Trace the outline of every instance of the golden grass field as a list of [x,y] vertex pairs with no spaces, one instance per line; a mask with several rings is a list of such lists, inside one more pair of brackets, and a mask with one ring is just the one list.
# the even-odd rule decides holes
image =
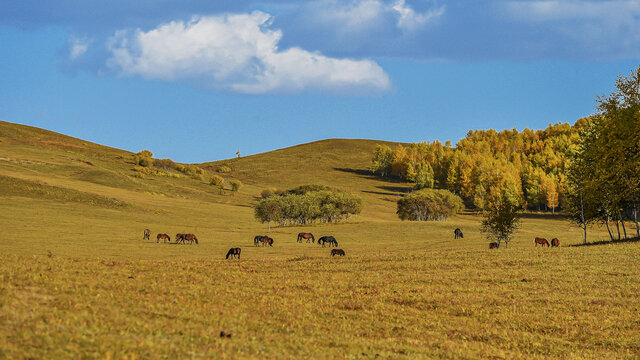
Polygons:
[[[30,127],[0,121],[0,359],[139,358],[323,359],[348,358],[428,359],[432,358],[497,359],[636,359],[640,357],[640,241],[579,247],[581,230],[560,217],[527,215],[508,248],[491,250],[479,231],[480,217],[462,214],[444,222],[402,222],[395,216],[395,201],[409,184],[378,179],[365,172],[376,140],[327,140],[253,156],[203,164],[209,177],[223,163],[233,170],[220,176],[242,180],[245,185],[238,194],[220,193],[205,181],[186,177],[143,175],[134,172],[130,153]],[[252,205],[265,187],[287,188],[310,183],[333,185],[362,195],[366,210],[346,223],[273,228],[274,248],[253,247],[253,236],[266,233],[267,226],[254,220]],[[299,231],[336,236],[347,256],[331,258],[329,249],[295,241]],[[193,232],[200,238],[200,245],[156,244],[155,235],[161,233]],[[560,237],[560,248],[534,248],[533,236]],[[588,235],[591,242],[608,239],[605,231],[593,227]],[[241,260],[224,260],[229,247],[242,247]],[[463,228],[465,239],[453,239],[454,228]],[[151,228],[152,240],[141,240],[144,228]]]

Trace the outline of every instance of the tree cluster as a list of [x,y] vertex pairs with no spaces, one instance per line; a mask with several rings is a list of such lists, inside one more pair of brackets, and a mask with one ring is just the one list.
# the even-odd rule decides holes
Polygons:
[[620,230],[627,237],[625,221],[634,221],[636,236],[640,238],[640,228],[638,224],[638,208],[640,204],[640,66],[625,77],[619,76],[615,84],[616,88],[610,95],[596,98],[598,113],[589,119],[580,133],[580,139],[577,150],[572,157],[568,170],[568,189],[569,211],[573,220],[583,228],[585,244],[587,237],[587,224],[594,222],[606,224],[611,240],[615,240],[611,224],[615,224],[618,239],[622,238]]
[[254,208],[255,217],[260,221],[269,223],[269,229],[271,222],[279,223],[281,226],[307,224],[318,222],[337,222],[348,219],[351,214],[358,214],[362,211],[363,205],[362,199],[358,196],[344,192],[332,190],[327,190],[328,187],[309,185],[284,192],[280,196],[270,191],[270,195],[258,201]]
[[519,202],[522,207],[534,210],[552,210],[562,207],[565,199],[567,158],[578,149],[579,129],[585,126],[587,119],[580,119],[572,126],[565,123],[550,125],[544,130],[535,130],[525,129],[521,132],[515,129],[502,131],[488,130],[472,130],[453,147],[448,140],[444,145],[438,141],[415,143],[408,145],[398,145],[395,150],[385,145],[378,145],[373,154],[371,171],[381,176],[393,176],[413,182],[416,189],[427,188],[447,189],[460,196],[468,207],[484,210],[489,200],[488,196],[490,187],[510,186],[509,191],[517,194],[521,198]]
[[421,189],[398,200],[397,205],[397,214],[403,220],[426,221],[445,221],[450,216],[462,210],[464,206],[462,199],[456,195],[447,190],[425,189]]

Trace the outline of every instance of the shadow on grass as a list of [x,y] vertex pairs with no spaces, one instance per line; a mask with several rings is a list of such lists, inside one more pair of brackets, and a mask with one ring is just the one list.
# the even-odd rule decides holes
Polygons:
[[579,244],[569,245],[572,247],[592,246],[612,244],[640,242],[640,238],[636,237],[635,238],[631,238],[616,240],[618,239],[612,240],[607,240],[592,242],[584,244]]
[[365,178],[378,180],[393,183],[405,183],[407,182],[399,178],[390,176],[384,177],[375,175],[370,171],[366,169],[341,168],[333,168],[334,170],[344,172],[355,174]]
[[534,219],[556,219],[563,220],[568,218],[568,216],[564,214],[556,213],[558,214],[546,213],[526,213],[526,212],[520,214],[521,218]]

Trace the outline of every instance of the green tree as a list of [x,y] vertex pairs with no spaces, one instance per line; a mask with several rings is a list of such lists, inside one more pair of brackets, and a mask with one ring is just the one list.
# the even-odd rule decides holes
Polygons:
[[392,170],[392,165],[394,153],[390,147],[386,145],[381,145],[377,144],[373,155],[372,164],[369,170],[374,173],[384,177],[385,176],[390,174]]
[[511,238],[512,233],[519,227],[519,216],[518,212],[519,204],[519,198],[518,194],[514,192],[513,188],[503,187],[493,187],[488,198],[488,203],[483,214],[481,229],[489,238],[497,239],[498,247],[504,242],[506,247]]

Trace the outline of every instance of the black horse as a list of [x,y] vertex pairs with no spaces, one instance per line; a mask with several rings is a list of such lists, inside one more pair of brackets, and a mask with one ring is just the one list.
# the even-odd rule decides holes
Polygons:
[[340,249],[332,249],[331,252],[331,256],[339,255],[340,256],[345,256],[345,254],[344,250]]
[[227,254],[226,255],[226,259],[229,259],[229,257],[233,258],[236,257],[240,260],[241,248],[230,248]]
[[461,229],[457,228],[454,231],[454,233],[455,239],[462,238],[463,238],[463,231],[462,233]]
[[325,248],[325,243],[328,243],[331,247],[331,245],[337,247],[338,245],[338,243],[336,239],[332,236],[324,236],[318,239],[318,244],[321,244],[323,248],[324,246]]

